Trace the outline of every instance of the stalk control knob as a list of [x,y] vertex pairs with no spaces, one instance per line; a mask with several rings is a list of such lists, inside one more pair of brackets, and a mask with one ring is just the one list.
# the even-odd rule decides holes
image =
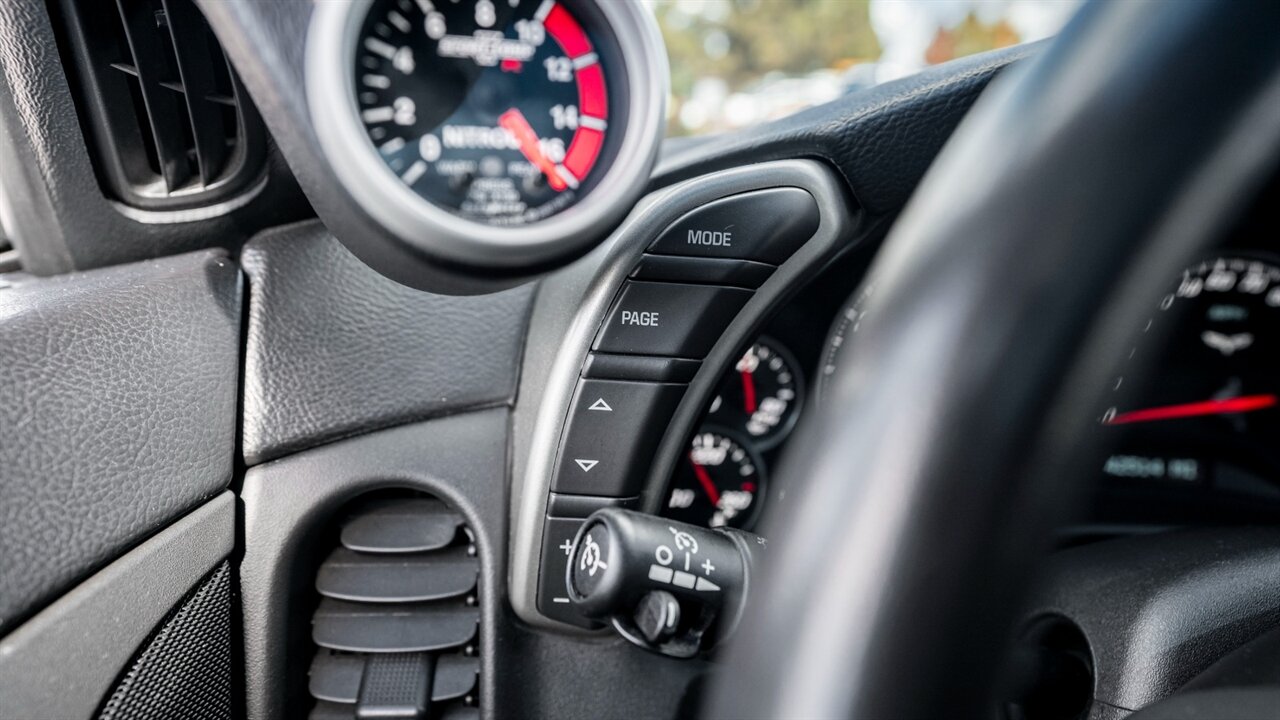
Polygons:
[[587,617],[610,622],[624,637],[641,647],[675,657],[690,657],[727,636],[735,627],[743,609],[755,556],[766,544],[764,538],[736,529],[709,529],[618,508],[604,508],[589,517],[575,537],[566,577],[568,597],[578,612]]

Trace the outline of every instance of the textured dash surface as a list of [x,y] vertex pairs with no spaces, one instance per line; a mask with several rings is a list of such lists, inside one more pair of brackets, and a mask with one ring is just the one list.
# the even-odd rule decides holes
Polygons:
[[241,279],[238,269],[219,252],[213,251],[32,282],[0,291],[0,589],[0,632],[9,628],[66,588],[228,486],[233,466],[239,342]]
[[490,295],[460,297],[437,295],[407,288],[372,271],[344,248],[316,221],[268,232],[252,240],[241,257],[250,287],[243,432],[245,460],[251,466],[305,448],[383,428],[465,410],[508,403],[514,395],[533,287],[526,286]]

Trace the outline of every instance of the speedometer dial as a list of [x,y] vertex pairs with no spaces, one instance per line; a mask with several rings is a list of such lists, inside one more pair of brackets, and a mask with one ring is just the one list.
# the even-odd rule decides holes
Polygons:
[[1123,372],[1114,379],[1113,400],[1101,419],[1114,435],[1119,448],[1105,460],[1102,473],[1113,478],[1188,484],[1208,482],[1237,488],[1280,478],[1280,455],[1274,439],[1280,430],[1280,338],[1275,331],[1280,325],[1280,268],[1266,261],[1231,256],[1207,261],[1185,271],[1175,290],[1163,298],[1155,315],[1143,327],[1130,355],[1135,366],[1155,368],[1151,373]]
[[360,31],[355,78],[361,123],[383,162],[414,192],[436,205],[463,216],[493,224],[519,224],[540,220],[571,207],[593,175],[608,141],[610,110],[606,61],[571,8],[555,0],[375,0]]

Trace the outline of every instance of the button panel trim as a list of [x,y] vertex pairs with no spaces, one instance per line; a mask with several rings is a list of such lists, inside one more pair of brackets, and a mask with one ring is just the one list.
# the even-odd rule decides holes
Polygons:
[[580,375],[585,378],[644,381],[664,383],[688,383],[694,378],[702,364],[700,360],[639,355],[625,355],[593,352],[588,355]]
[[753,289],[757,288],[771,276],[776,268],[774,265],[746,260],[659,255],[646,252],[632,273],[633,279],[673,282],[698,283]]
[[826,166],[810,160],[784,160],[721,171],[662,189],[645,198],[614,236],[601,249],[579,263],[544,280],[533,313],[520,396],[514,412],[511,553],[509,585],[511,605],[522,619],[539,627],[569,631],[573,629],[542,614],[537,608],[538,570],[550,488],[560,439],[578,379],[590,370],[584,366],[601,323],[617,293],[655,238],[676,219],[703,205],[734,194],[779,187],[799,187],[814,196],[821,217],[817,232],[764,282],[723,333],[694,376],[659,445],[644,488],[642,509],[649,511],[661,501],[656,495],[677,460],[702,404],[709,398],[720,370],[729,366],[738,347],[759,327],[768,311],[800,283],[812,276],[839,254],[878,226],[864,222],[840,178]]

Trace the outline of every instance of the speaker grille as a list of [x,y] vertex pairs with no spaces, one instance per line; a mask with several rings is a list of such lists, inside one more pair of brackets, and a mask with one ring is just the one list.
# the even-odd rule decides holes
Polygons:
[[228,720],[232,717],[231,574],[229,563],[224,561],[210,573],[142,647],[106,701],[98,717],[102,720]]
[[477,601],[479,565],[473,538],[462,517],[434,498],[400,496],[364,502],[341,522],[338,542],[318,569],[315,586],[321,598],[312,622],[312,641],[318,647],[309,670],[309,692],[316,702],[310,716],[313,720],[362,717],[457,718],[479,717],[476,699],[479,669],[476,645],[479,616]]

